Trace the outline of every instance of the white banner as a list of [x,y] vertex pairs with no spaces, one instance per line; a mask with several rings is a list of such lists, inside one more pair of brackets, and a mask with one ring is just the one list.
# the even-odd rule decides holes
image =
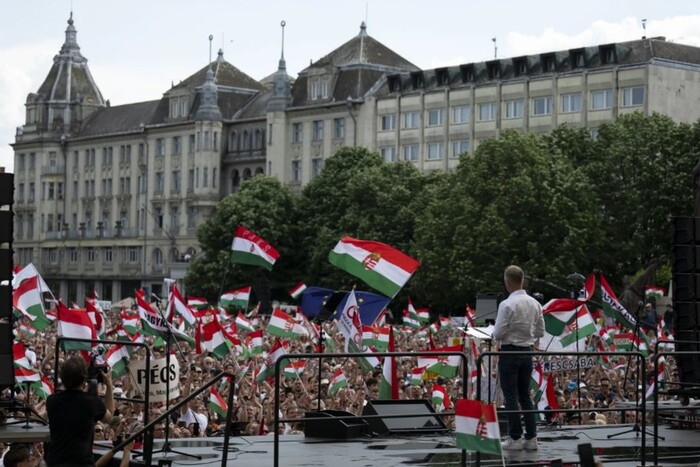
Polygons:
[[180,370],[179,363],[176,357],[171,357],[169,369],[166,365],[166,358],[162,358],[157,360],[151,360],[150,373],[147,374],[145,360],[131,360],[129,366],[133,378],[142,393],[145,393],[145,388],[146,378],[150,379],[150,402],[166,402],[166,393],[167,379],[169,379],[169,397],[170,401],[179,396],[179,380]]

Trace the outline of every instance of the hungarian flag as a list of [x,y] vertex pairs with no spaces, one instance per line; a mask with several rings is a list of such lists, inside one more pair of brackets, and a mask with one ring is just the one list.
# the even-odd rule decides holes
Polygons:
[[182,340],[194,345],[195,341],[190,336],[179,330],[168,322],[147,303],[141,292],[137,291],[136,298],[143,331],[146,334],[165,339],[169,330],[173,338],[177,340]]
[[116,378],[127,373],[130,357],[129,353],[124,345],[118,344],[112,346],[106,354],[105,356],[105,360],[111,369],[113,378]]
[[35,394],[39,397],[43,399],[47,399],[49,395],[54,394],[54,388],[50,381],[46,376],[42,375],[40,381],[35,382],[31,385],[34,390]]
[[575,320],[566,328],[564,333],[560,338],[560,344],[564,347],[575,344],[577,340],[583,339],[590,335],[595,334],[597,330],[595,323],[588,309],[585,305],[579,307]]
[[[96,331],[93,324],[85,310],[73,310],[68,308],[59,300],[57,304],[57,310],[58,324],[57,335],[68,338],[93,339],[97,339]],[[90,350],[94,344],[88,342],[62,341],[63,349]]]
[[636,319],[621,304],[601,272],[600,277],[601,294],[603,303],[603,309],[606,316],[613,318],[618,322],[629,329],[634,329],[636,325]]
[[468,304],[466,306],[465,317],[467,324],[468,322],[469,327],[476,327],[476,314],[474,309]]
[[300,282],[294,286],[289,292],[293,299],[297,299],[304,291],[307,287],[304,282]]
[[426,371],[434,373],[448,378],[452,378],[456,377],[459,366],[461,360],[459,355],[439,355],[440,352],[459,352],[463,349],[461,345],[451,346],[436,349],[432,351],[436,355],[422,356],[418,357],[418,367],[426,367]]
[[133,313],[123,310],[120,313],[121,323],[124,329],[128,334],[133,335],[137,334],[139,330],[138,325],[140,318],[138,313]]
[[245,309],[248,305],[252,288],[250,286],[246,287],[229,291],[221,295],[220,300],[220,305],[224,307],[236,307]]
[[367,347],[367,348],[363,350],[364,355],[359,358],[359,362],[360,366],[364,373],[367,373],[372,371],[378,366],[380,362],[378,358],[374,355],[374,351],[371,347]]
[[87,297],[85,301],[86,305],[85,310],[90,318],[95,328],[97,335],[100,339],[106,339],[106,321],[103,310],[99,306],[96,299],[94,299]]
[[619,350],[628,350],[628,351],[633,349],[633,343],[634,337],[632,331],[628,332],[620,333],[615,334],[613,338],[615,347]]
[[218,391],[212,386],[210,390],[209,408],[210,408],[220,417],[225,419],[228,411],[228,407],[224,399]]
[[430,316],[429,309],[427,308],[420,308],[416,310],[416,311],[419,321],[423,323],[426,323],[430,321]]
[[342,388],[347,387],[348,383],[343,371],[342,368],[338,368],[331,377],[328,392],[330,395],[335,394]]
[[[543,316],[546,332],[554,336],[561,336],[576,316],[575,301],[568,299],[553,299],[544,305],[543,310]],[[574,306],[570,309],[562,309],[564,304]],[[564,302],[561,300],[567,300]]]
[[212,315],[212,320],[205,324],[200,322],[197,331],[196,348],[196,352],[200,354],[206,351],[210,352],[220,358],[223,358],[230,353],[230,350],[233,346],[232,339],[221,325],[216,315]]
[[255,328],[249,319],[247,319],[243,313],[239,312],[236,317],[235,324],[238,330],[241,330],[247,332],[254,332]]
[[284,367],[284,377],[291,379],[298,379],[303,372],[305,367],[306,363],[305,361],[295,361],[290,363]]
[[[555,391],[555,386],[552,375],[550,373],[546,378],[542,378],[542,381],[535,394],[534,400],[537,405],[538,409],[543,411],[550,410],[558,410],[559,408],[558,402]],[[557,413],[552,411],[552,417],[556,417]]]
[[173,284],[168,302],[166,315],[171,322],[176,313],[183,318],[190,327],[195,327],[197,322],[196,313],[184,300],[176,284]]
[[26,338],[30,338],[35,336],[37,331],[36,329],[29,324],[24,323],[20,323],[19,327],[15,329],[16,333]]
[[645,289],[645,296],[647,299],[652,298],[659,299],[666,295],[666,291],[664,288],[655,286],[646,286]]
[[435,409],[437,411],[449,410],[453,406],[447,391],[442,385],[438,384],[434,384],[433,387],[432,398],[432,402]]
[[192,308],[199,310],[210,307],[208,302],[205,298],[201,297],[188,296],[187,299],[187,305]]
[[239,225],[236,230],[232,245],[231,262],[263,267],[271,271],[279,255],[278,251],[267,242],[251,231]]
[[440,317],[439,320],[440,326],[441,328],[448,329],[452,327],[452,323],[450,319],[446,317]]
[[34,369],[26,356],[26,350],[24,344],[20,342],[14,342],[13,347],[14,371],[15,383],[19,384],[21,383],[36,382],[40,381],[40,375],[38,371]]
[[23,281],[13,292],[13,307],[18,310],[31,321],[33,327],[40,331],[44,331],[51,323],[44,311],[43,302],[38,284],[38,276],[33,276]]
[[[399,400],[398,382],[395,357],[391,356],[392,357],[385,357],[382,370],[382,376],[380,381],[378,398],[381,400]],[[396,352],[393,332],[390,327],[389,332],[388,352]]]
[[377,351],[382,352],[386,351],[389,344],[390,334],[390,327],[388,326],[383,327],[362,325],[362,333],[363,345],[374,347]]
[[278,308],[276,308],[271,315],[267,330],[269,334],[288,339],[295,339],[307,334],[307,330],[290,315]]
[[250,355],[253,356],[262,354],[263,350],[263,333],[262,329],[258,329],[246,335],[246,344]]
[[665,380],[665,357],[660,357],[658,362],[658,366],[655,377],[656,378],[652,377],[651,381],[645,393],[644,399],[648,401],[653,400],[653,396],[655,389],[656,384]]
[[423,380],[423,375],[425,371],[425,367],[417,367],[412,369],[411,380],[411,385],[414,386],[418,386],[422,384]]
[[[403,317],[403,324],[408,327],[414,329],[420,329],[420,323],[418,319],[417,320],[417,315],[412,314],[409,309],[405,309]],[[409,306],[411,306],[410,303],[409,301]]]
[[275,362],[286,355],[286,351],[280,340],[276,339],[270,352],[264,360],[255,381],[260,385],[267,379],[275,375]]
[[456,447],[462,449],[487,453],[500,454],[501,452],[500,432],[496,413],[495,404],[489,404],[475,400],[461,399],[456,402],[455,417]]
[[418,261],[388,245],[379,242],[358,240],[351,237],[344,236],[329,254],[329,261],[337,267],[362,280],[372,287],[386,295],[393,298],[410,278],[420,264]]

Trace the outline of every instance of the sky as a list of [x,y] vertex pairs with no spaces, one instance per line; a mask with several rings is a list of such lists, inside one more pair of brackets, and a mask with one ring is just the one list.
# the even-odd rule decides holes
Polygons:
[[367,20],[367,33],[419,67],[426,69],[492,59],[494,55],[494,36],[499,58],[637,39],[644,35],[641,19],[646,19],[647,37],[665,36],[667,40],[700,46],[700,14],[695,0],[445,0],[428,3],[422,0],[213,0],[0,0],[0,11],[9,12],[0,29],[0,166],[13,171],[13,143],[16,130],[24,121],[26,95],[38,90],[65,38],[66,22],[72,8],[79,45],[102,95],[114,105],[158,99],[175,83],[186,78],[207,64],[209,55],[209,36],[213,35],[213,56],[223,47],[225,59],[255,79],[262,79],[276,70],[281,48],[281,20],[285,21],[285,55],[288,73],[293,76],[357,34],[362,21]]

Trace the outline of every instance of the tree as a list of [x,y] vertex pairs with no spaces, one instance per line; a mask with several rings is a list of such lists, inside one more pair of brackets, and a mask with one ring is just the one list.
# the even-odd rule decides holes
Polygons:
[[[294,278],[298,276],[302,261],[299,255],[300,236],[297,228],[298,208],[298,198],[275,178],[258,175],[242,184],[240,191],[223,198],[210,218],[198,228],[198,237],[204,254],[190,263],[186,283],[189,292],[205,296],[211,301],[218,300],[220,292],[252,284],[254,292],[259,300],[269,301],[271,292],[280,298],[293,284]],[[271,272],[255,267],[231,263],[229,259],[233,235],[238,224],[244,225],[266,240],[280,252],[280,257]]]

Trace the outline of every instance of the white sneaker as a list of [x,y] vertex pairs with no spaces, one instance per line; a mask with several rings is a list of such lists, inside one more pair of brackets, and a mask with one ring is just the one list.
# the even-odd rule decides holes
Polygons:
[[538,446],[537,437],[529,439],[525,439],[522,444],[523,449],[526,450],[530,451],[534,451],[538,450]]
[[518,450],[522,450],[523,446],[523,443],[522,438],[518,439],[517,440],[510,437],[508,437],[502,444],[502,449],[505,450],[509,450],[513,451]]

